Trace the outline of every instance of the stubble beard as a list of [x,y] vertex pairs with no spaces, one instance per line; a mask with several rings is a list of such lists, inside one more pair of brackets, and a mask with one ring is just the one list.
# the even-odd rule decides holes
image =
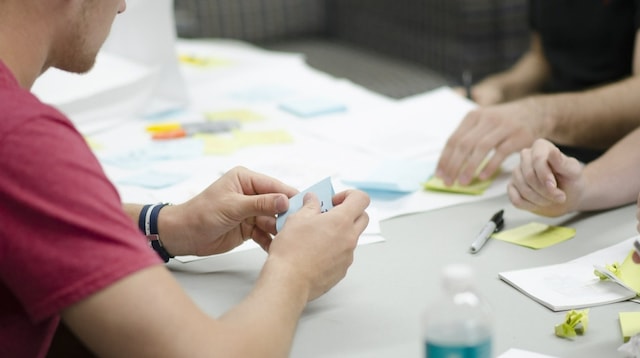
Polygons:
[[68,25],[72,27],[69,32],[71,38],[63,45],[59,52],[58,62],[54,66],[62,70],[74,73],[83,74],[89,72],[94,66],[96,62],[96,58],[102,44],[96,46],[90,42],[88,37],[92,30],[88,15],[88,11],[86,7],[81,13],[82,17],[75,22]]

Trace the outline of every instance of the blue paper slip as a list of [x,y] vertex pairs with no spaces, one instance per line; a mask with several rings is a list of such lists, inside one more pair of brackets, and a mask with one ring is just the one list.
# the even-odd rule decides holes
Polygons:
[[109,154],[101,156],[101,161],[107,164],[127,169],[140,169],[159,161],[170,160],[196,158],[204,155],[204,143],[202,140],[190,138],[184,138],[171,141],[165,141],[160,143],[154,142],[140,148],[131,149],[123,152]]
[[152,171],[146,172],[130,176],[116,181],[118,184],[127,185],[133,185],[151,189],[160,189],[174,185],[185,180],[189,177],[187,174],[175,173],[168,173]]
[[335,194],[335,192],[331,182],[331,178],[327,177],[319,182],[289,199],[289,209],[285,212],[278,215],[276,222],[276,229],[279,233],[285,222],[288,215],[297,212],[302,208],[304,195],[309,192],[316,194],[321,204],[321,211],[325,212],[333,208],[332,198]]
[[269,85],[265,84],[231,94],[233,98],[250,102],[264,102],[277,101],[290,96],[294,93],[294,90],[284,87],[277,85]]
[[304,98],[302,99],[294,99],[285,101],[280,104],[280,108],[299,117],[307,118],[327,114],[346,111],[347,107],[341,102],[334,100],[322,98]]
[[347,178],[341,180],[346,184],[365,191],[381,191],[399,193],[408,193],[420,190],[423,183],[427,181],[432,175],[435,168],[435,164],[431,162],[412,160],[388,160],[382,162],[370,172],[359,177]]

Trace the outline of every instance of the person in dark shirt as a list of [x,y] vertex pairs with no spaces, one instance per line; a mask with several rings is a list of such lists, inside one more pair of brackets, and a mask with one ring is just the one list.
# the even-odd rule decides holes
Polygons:
[[[482,180],[492,176],[508,156],[532,145],[535,140],[541,138],[548,139],[566,153],[584,162],[593,160],[640,124],[640,102],[637,97],[640,92],[640,43],[637,34],[640,23],[640,0],[530,0],[530,22],[532,31],[530,48],[512,68],[484,79],[471,88],[471,98],[479,104],[479,108],[469,112],[448,140],[439,160],[436,175],[449,185],[457,181],[461,184],[468,184],[476,174]],[[478,168],[488,158],[486,166]]]

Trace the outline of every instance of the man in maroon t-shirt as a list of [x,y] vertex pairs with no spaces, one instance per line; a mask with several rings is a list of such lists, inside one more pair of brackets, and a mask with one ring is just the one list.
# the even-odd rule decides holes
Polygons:
[[[288,210],[288,199],[298,191],[276,180],[241,168],[234,168],[193,199],[178,205],[124,205],[80,134],[62,114],[38,101],[28,90],[40,74],[51,66],[74,72],[89,71],[117,13],[125,11],[125,0],[0,0],[0,219],[0,357],[42,357],[48,354],[52,340],[67,331],[97,356],[139,357],[144,356],[228,356],[251,357],[287,356],[298,319],[306,303],[331,289],[347,272],[359,236],[368,223],[366,194],[359,191],[340,192],[333,199],[334,209],[321,215],[319,200],[312,194],[306,196],[301,210],[290,216],[275,240],[275,215]],[[230,250],[251,238],[270,253],[253,290],[244,300],[217,320],[205,314],[186,295],[149,244],[166,260],[171,255],[209,255]]]

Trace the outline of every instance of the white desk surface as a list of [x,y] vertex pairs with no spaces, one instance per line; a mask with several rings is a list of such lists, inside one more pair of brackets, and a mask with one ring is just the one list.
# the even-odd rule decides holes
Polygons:
[[[587,333],[572,340],[560,339],[553,334],[553,327],[564,319],[565,312],[553,312],[524,295],[498,278],[498,273],[503,271],[565,262],[636,235],[635,204],[609,211],[548,219],[515,209],[504,196],[495,198],[391,219],[380,223],[385,242],[358,247],[354,263],[345,279],[328,294],[309,304],[300,321],[290,357],[421,357],[420,317],[427,304],[439,295],[439,269],[448,262],[467,262],[475,267],[481,290],[493,307],[495,318],[494,356],[498,355],[512,347],[559,357],[618,357],[617,349],[622,343],[617,312],[640,310],[640,305],[630,302],[594,307],[590,311],[590,323]],[[266,255],[259,250],[250,250],[183,265],[170,265],[184,269],[173,273],[193,299],[209,314],[218,316],[248,293]],[[495,240],[490,242],[476,255],[468,254],[468,248],[473,238],[493,213],[505,208],[506,229],[534,221],[570,226],[578,229],[575,238],[542,250],[534,250]]]

